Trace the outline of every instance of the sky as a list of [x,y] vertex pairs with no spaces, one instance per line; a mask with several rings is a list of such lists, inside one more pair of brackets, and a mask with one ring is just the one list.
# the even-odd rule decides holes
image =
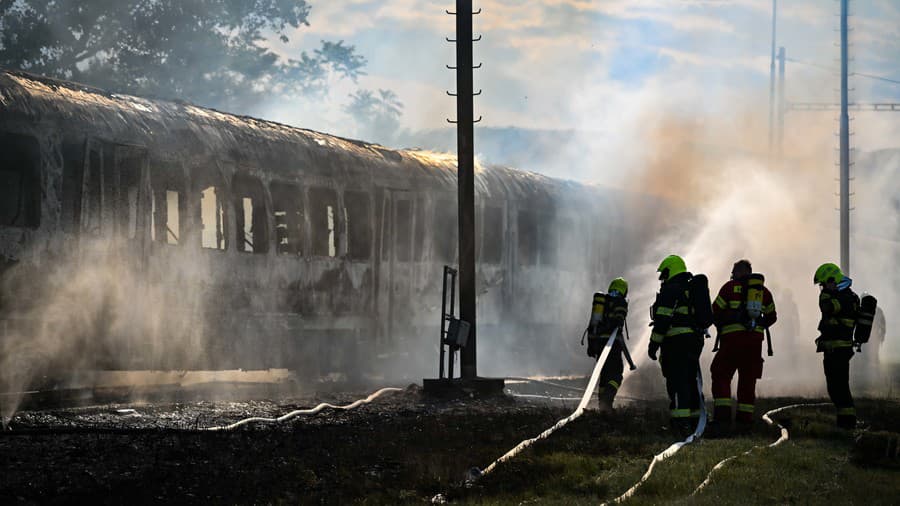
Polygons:
[[[476,0],[475,33],[484,36],[475,46],[475,61],[485,64],[475,72],[475,88],[484,91],[475,101],[476,115],[484,116],[480,126],[581,130],[614,137],[630,122],[642,121],[655,110],[699,115],[767,111],[772,7],[771,0]],[[454,87],[454,74],[444,66],[454,64],[454,47],[443,39],[454,34],[454,18],[443,11],[456,7],[451,0],[311,0],[310,25],[295,30],[287,44],[272,42],[271,47],[285,58],[315,46],[320,39],[346,41],[368,59],[367,73],[357,84],[367,89],[388,88],[396,92],[404,104],[403,127],[413,130],[442,128],[455,111],[453,99],[444,93]],[[777,41],[790,58],[815,65],[787,62],[786,96],[789,101],[833,102],[837,100],[838,75],[820,67],[838,67],[838,2],[830,0],[780,0],[778,11]],[[893,0],[852,0],[851,5],[851,70],[900,80],[900,2]],[[355,134],[341,110],[355,84],[337,81],[330,97],[315,104],[284,108],[282,104],[270,104],[259,113],[266,117],[342,135]],[[900,113],[859,113],[857,141],[863,150],[889,146],[900,132]],[[900,101],[900,85],[854,76],[852,100],[861,102]]]
[[[705,209],[688,246],[680,236],[661,241],[671,251],[686,251],[690,261],[717,275],[725,275],[735,255],[749,255],[784,286],[796,286],[810,322],[815,317],[815,292],[808,275],[823,258],[837,259],[837,112],[789,112],[785,119],[785,163],[777,168],[765,162],[767,149],[772,0],[475,0],[475,32],[484,38],[474,46],[474,61],[484,66],[475,71],[476,116],[484,116],[475,133],[476,156],[482,155],[479,128],[500,127],[571,132],[571,140],[540,148],[539,162],[509,161],[517,154],[501,142],[488,161],[537,171],[553,176],[687,199]],[[309,26],[298,29],[287,44],[275,43],[270,47],[286,57],[315,46],[321,39],[346,41],[368,59],[367,74],[356,84],[337,81],[330,96],[314,104],[273,103],[259,111],[262,117],[346,136],[366,138],[340,108],[355,87],[393,89],[405,105],[402,126],[412,132],[447,128],[456,106],[445,92],[454,88],[454,47],[443,39],[454,35],[454,18],[443,12],[456,4],[448,0],[314,0]],[[785,95],[788,102],[839,102],[839,2],[832,0],[779,0],[776,43],[787,50]],[[853,184],[853,262],[859,286],[880,294],[887,309],[900,303],[897,289],[896,244],[900,226],[896,205],[896,171],[900,159],[895,156],[866,169]],[[900,80],[900,0],[851,0],[851,71]],[[860,112],[852,115],[852,145],[861,152],[900,147],[900,112]],[[851,102],[900,102],[900,84],[851,76]],[[866,235],[892,238],[892,248],[862,240]],[[735,248],[731,256],[709,246],[713,244]],[[900,348],[891,344],[893,357],[900,357]],[[537,135],[533,139],[568,137]],[[747,195],[756,196],[748,207]]]

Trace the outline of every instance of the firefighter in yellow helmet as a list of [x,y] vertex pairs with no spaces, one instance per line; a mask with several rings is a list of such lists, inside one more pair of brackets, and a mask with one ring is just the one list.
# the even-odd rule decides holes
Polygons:
[[[588,355],[597,359],[614,330],[618,330],[618,337],[623,335],[628,308],[627,294],[628,290],[628,283],[624,278],[618,277],[610,283],[605,299],[604,316],[594,333],[589,337],[588,348]],[[598,393],[599,411],[612,411],[613,400],[622,383],[624,367],[623,360],[623,342],[617,338],[613,343],[607,359],[601,370],[599,381],[600,388]]]
[[824,263],[814,273],[814,283],[821,287],[819,306],[822,315],[818,327],[821,336],[816,339],[817,351],[824,354],[823,364],[829,396],[837,409],[837,425],[842,428],[853,429],[856,425],[856,413],[849,385],[849,363],[854,354],[853,347],[853,335],[861,300],[851,289],[852,280],[844,274],[836,264]]
[[[687,435],[693,432],[703,409],[698,381],[700,370],[699,359],[703,345],[703,333],[712,321],[708,289],[705,276],[699,275],[697,285],[692,286],[694,277],[686,268],[685,262],[678,256],[670,255],[661,262],[658,269],[661,288],[651,309],[652,329],[648,352],[651,359],[656,360],[660,351],[659,359],[670,400],[671,424],[675,430]],[[705,315],[698,314],[697,308],[701,308],[705,302]],[[696,299],[701,298],[705,289],[705,300],[698,303]]]

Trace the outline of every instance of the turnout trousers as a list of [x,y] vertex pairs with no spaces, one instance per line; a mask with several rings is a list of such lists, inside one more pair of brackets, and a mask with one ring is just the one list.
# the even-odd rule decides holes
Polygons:
[[752,423],[754,414],[755,392],[756,381],[762,376],[764,358],[761,357],[762,341],[757,332],[734,332],[721,337],[720,347],[711,364],[712,390],[715,405],[714,419],[722,423],[731,424],[733,403],[731,395],[731,385],[735,372],[738,373],[737,396],[737,413],[736,418],[739,423]]
[[700,410],[705,408],[701,405],[700,393],[697,384],[697,376],[700,371],[699,360],[703,345],[703,337],[698,334],[684,334],[673,336],[667,336],[661,346],[661,352],[659,360],[666,383],[666,387],[670,402],[671,415],[674,422],[683,421],[689,423],[700,416]]
[[600,388],[598,394],[601,405],[605,403],[611,406],[614,398],[623,381],[624,359],[623,345],[621,341],[617,339],[613,344],[606,362],[603,366],[601,370],[599,381]]
[[843,347],[824,352],[823,363],[829,397],[837,409],[837,426],[844,428],[851,429],[856,427],[856,413],[852,396],[849,385],[849,363],[855,352],[851,347]]

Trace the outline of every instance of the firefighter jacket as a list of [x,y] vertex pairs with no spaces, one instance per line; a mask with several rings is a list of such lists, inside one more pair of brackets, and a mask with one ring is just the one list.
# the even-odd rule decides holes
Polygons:
[[765,329],[775,323],[777,315],[772,293],[763,286],[762,313],[760,320],[756,322],[754,327],[746,310],[746,294],[747,286],[745,280],[730,280],[722,286],[712,305],[713,319],[720,337],[738,332],[748,332],[758,336],[761,341],[764,337]]
[[661,344],[666,338],[688,334],[693,334],[697,332],[694,328],[694,320],[690,310],[690,304],[689,283],[692,277],[691,272],[684,272],[674,276],[663,282],[661,288],[651,309],[652,328],[651,341]]
[[605,311],[603,320],[598,331],[598,337],[608,338],[615,329],[619,329],[620,336],[624,325],[628,309],[628,303],[624,296],[614,297],[607,295]]
[[818,341],[827,352],[837,348],[849,348],[853,346],[853,332],[857,322],[857,315],[861,299],[848,287],[841,290],[834,290],[822,289],[819,300],[819,306],[822,316],[818,326],[821,335]]

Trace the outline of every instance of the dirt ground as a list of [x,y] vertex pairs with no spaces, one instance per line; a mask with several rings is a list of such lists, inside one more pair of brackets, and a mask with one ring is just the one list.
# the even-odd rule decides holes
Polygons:
[[[411,386],[401,393],[389,394],[351,411],[328,411],[312,416],[301,416],[283,424],[253,425],[229,432],[200,432],[197,428],[225,424],[250,416],[276,416],[325,401],[344,405],[369,394],[365,391],[283,401],[199,402],[180,404],[133,404],[21,412],[12,420],[13,431],[0,435],[0,504],[33,503],[187,503],[246,504],[250,503],[365,504],[429,503],[438,493],[451,502],[519,503],[521,498],[543,495],[533,489],[569,463],[535,460],[539,455],[585,455],[598,457],[583,470],[590,478],[577,497],[593,501],[621,494],[619,482],[596,479],[615,468],[609,459],[628,458],[638,478],[654,454],[676,439],[667,428],[666,401],[625,401],[614,415],[589,412],[525,454],[474,484],[465,485],[466,473],[473,467],[483,468],[523,439],[535,435],[572,411],[574,401],[505,397],[483,400],[433,401],[422,396],[419,387]],[[880,410],[870,429],[900,432],[900,409],[869,408],[870,413]],[[511,385],[521,393],[577,396],[577,392],[530,385]],[[762,443],[774,439],[776,433],[762,424],[754,431]],[[770,400],[759,403],[770,408],[783,404],[786,400]]]

